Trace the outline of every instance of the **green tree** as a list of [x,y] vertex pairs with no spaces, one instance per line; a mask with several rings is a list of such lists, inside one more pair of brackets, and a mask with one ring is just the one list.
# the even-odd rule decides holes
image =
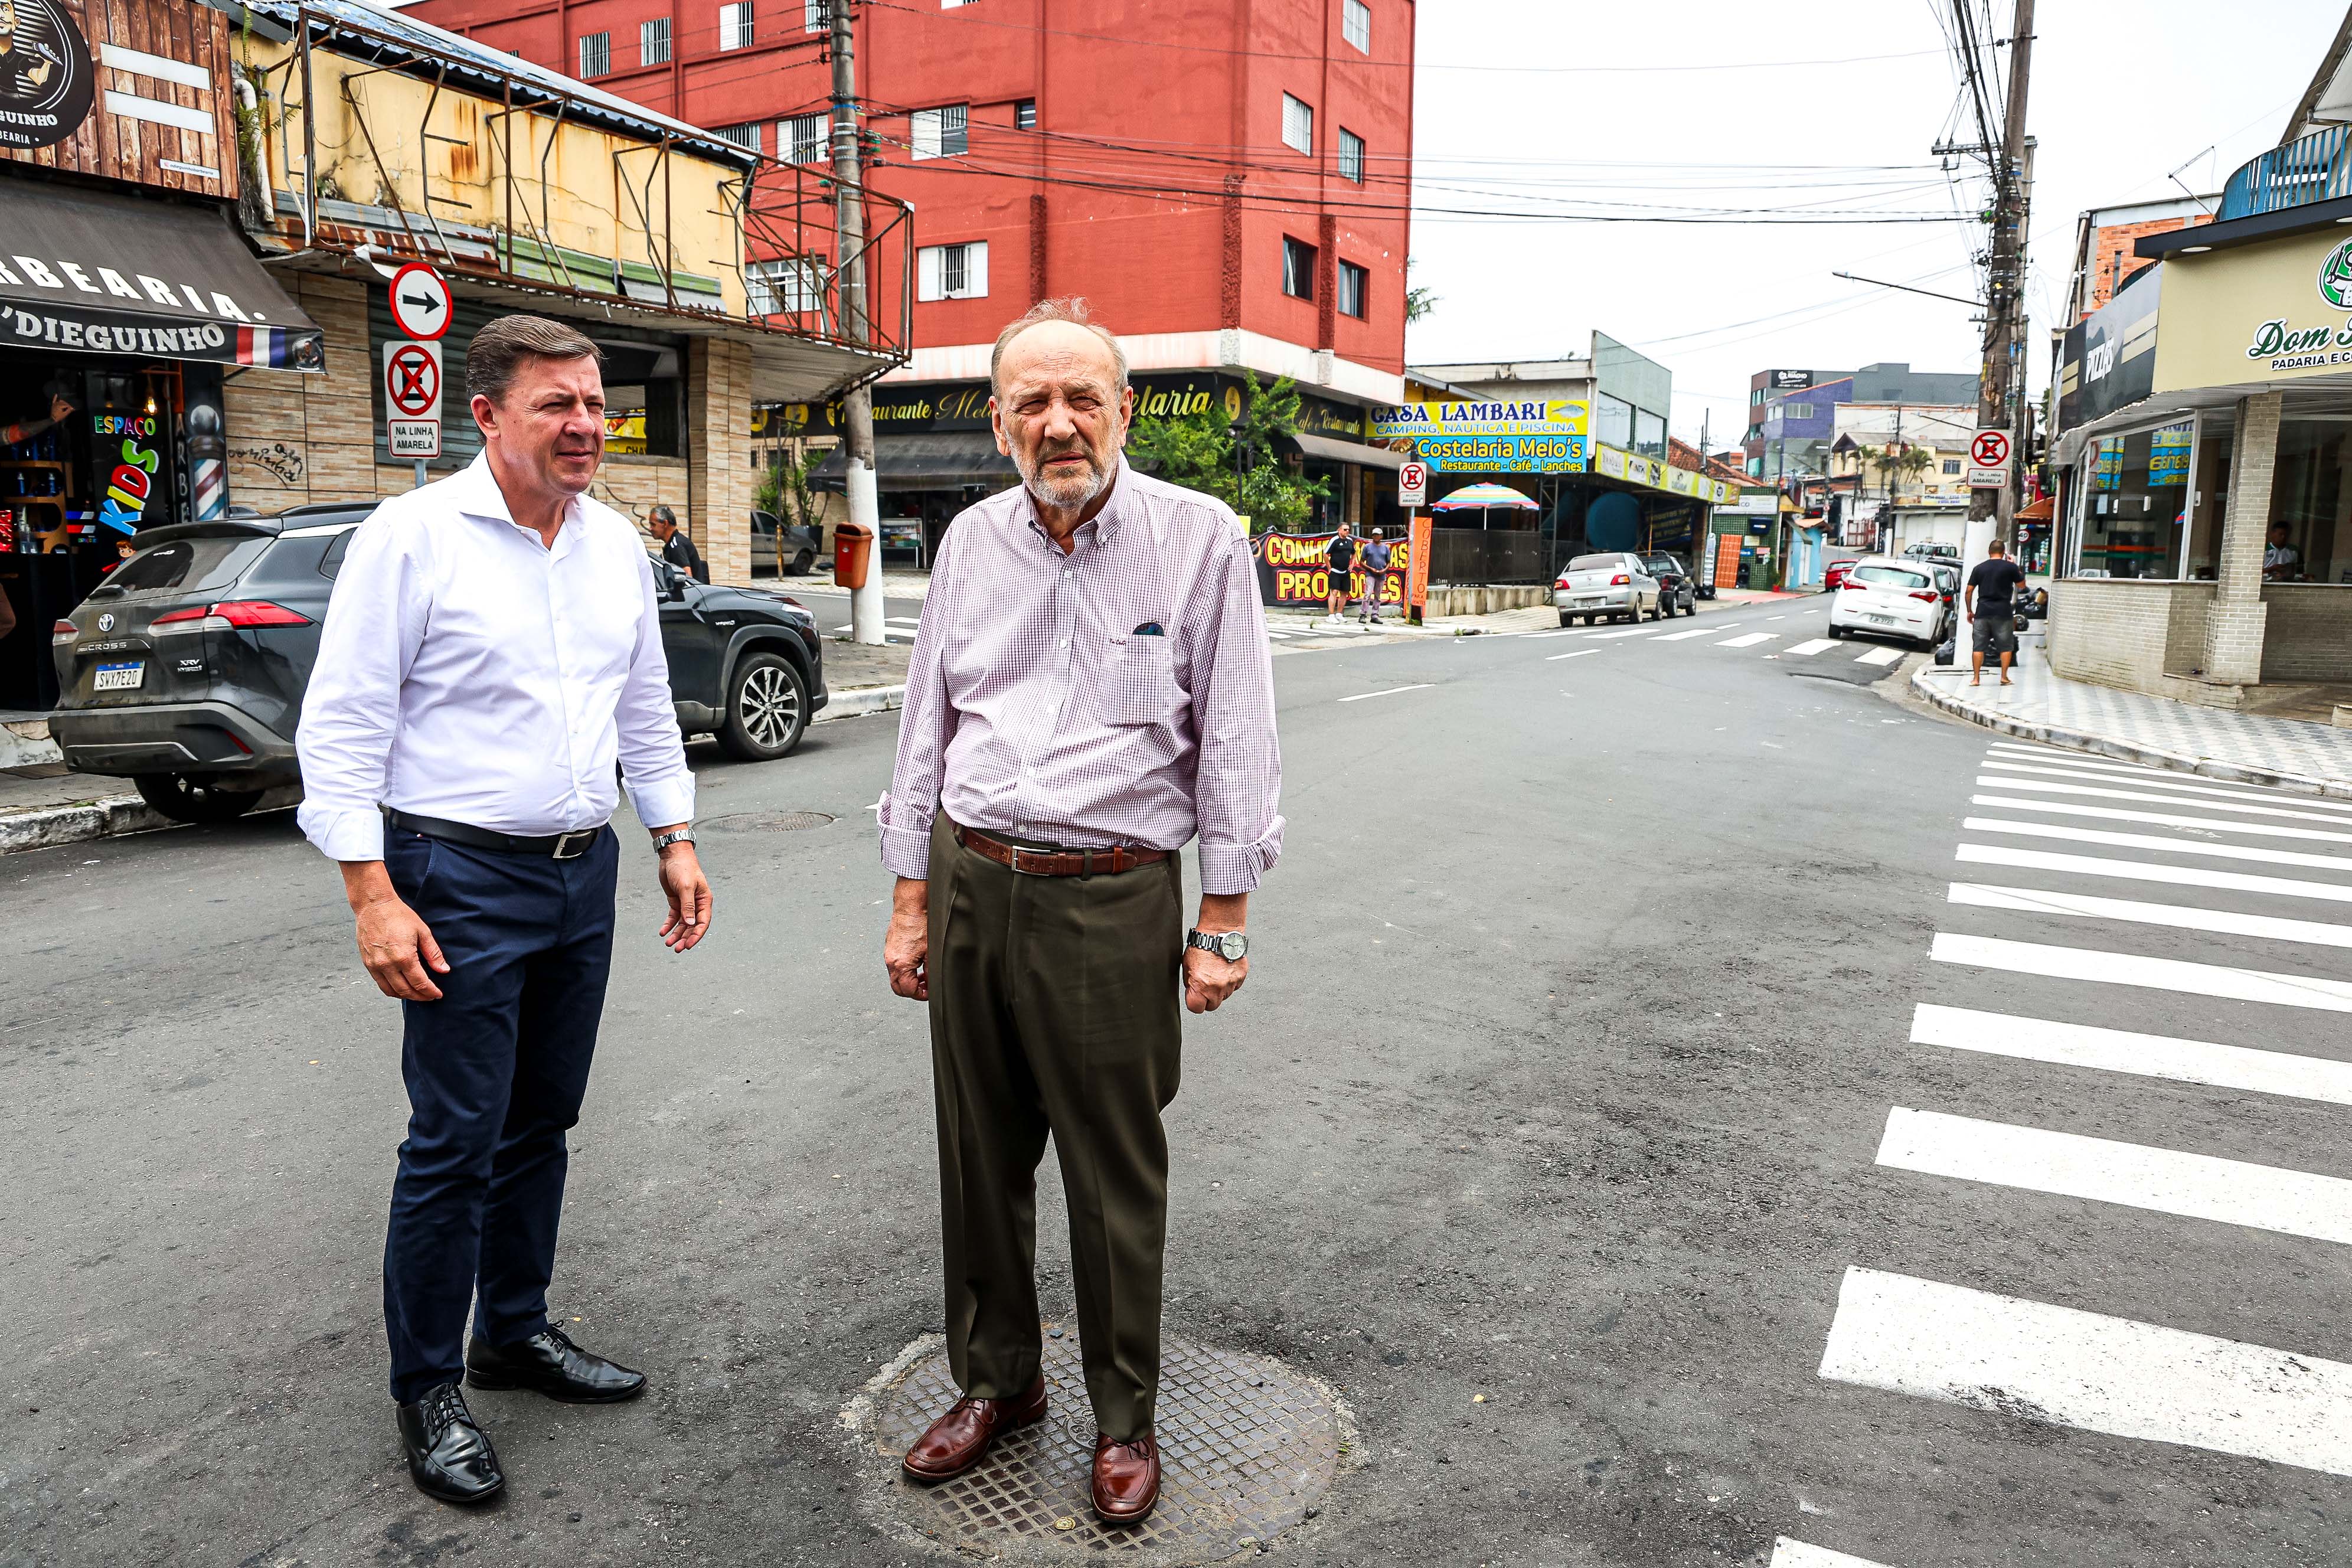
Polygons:
[[777,515],[789,525],[820,531],[824,511],[824,498],[811,489],[808,481],[815,468],[830,454],[827,449],[806,450],[797,458],[788,453],[778,454],[761,476],[754,490],[753,508]]
[[[1427,285],[1409,286],[1405,298],[1404,317],[1409,327],[1430,315],[1441,300]],[[1417,263],[1417,259],[1408,258],[1408,273]]]
[[1908,444],[1897,447],[1891,443],[1878,447],[1858,445],[1853,449],[1853,455],[1864,477],[1874,468],[1877,473],[1881,486],[1893,494],[1902,482],[1916,482],[1922,472],[1934,461],[1927,449]]
[[1130,430],[1126,452],[1130,463],[1168,481],[1213,495],[1250,520],[1253,531],[1297,531],[1312,514],[1314,501],[1328,497],[1328,481],[1304,479],[1291,469],[1278,441],[1298,432],[1299,393],[1287,377],[1262,386],[1253,372],[1244,371],[1246,387],[1240,418],[1232,418],[1219,399],[1201,413],[1171,418],[1151,417],[1138,420]]

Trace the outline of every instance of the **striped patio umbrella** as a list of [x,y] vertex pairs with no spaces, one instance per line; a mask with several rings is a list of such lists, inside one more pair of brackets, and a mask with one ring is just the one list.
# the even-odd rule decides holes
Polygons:
[[1488,526],[1488,514],[1495,509],[1540,510],[1538,504],[1522,493],[1507,486],[1496,483],[1481,483],[1463,487],[1436,500],[1430,508],[1434,513],[1473,510],[1480,510],[1482,531]]

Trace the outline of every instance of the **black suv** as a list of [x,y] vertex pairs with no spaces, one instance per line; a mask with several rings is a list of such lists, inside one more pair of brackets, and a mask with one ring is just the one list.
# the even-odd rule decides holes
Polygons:
[[1642,556],[1645,570],[1660,583],[1660,618],[1669,617],[1678,611],[1685,616],[1695,616],[1696,590],[1691,573],[1677,558],[1670,554],[1659,553]]
[[[48,724],[69,768],[80,773],[129,776],[156,810],[182,821],[222,821],[250,810],[268,788],[300,780],[293,739],[334,579],[356,528],[374,509],[368,504],[299,507],[274,518],[238,518],[140,531],[140,548],[52,632],[60,697]],[[698,584],[656,558],[653,563],[676,715],[686,734],[714,733],[729,753],[748,762],[782,757],[797,745],[813,713],[825,705],[821,642],[813,615],[791,598],[771,591]]]

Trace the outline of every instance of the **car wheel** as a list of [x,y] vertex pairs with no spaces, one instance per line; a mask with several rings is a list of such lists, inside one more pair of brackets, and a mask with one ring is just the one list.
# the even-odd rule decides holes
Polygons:
[[1563,628],[1574,625],[1575,617],[1570,614],[1563,611],[1559,614],[1559,623]]
[[1847,629],[1832,622],[1828,626],[1827,632],[1828,637],[1832,639],[1843,639],[1848,636]]
[[134,782],[142,799],[161,815],[181,823],[200,824],[228,822],[249,812],[261,798],[262,791],[226,789],[188,774],[138,774]]
[[767,761],[781,758],[794,749],[804,734],[808,712],[807,689],[799,673],[786,658],[773,653],[758,652],[747,655],[737,668],[729,692],[725,717],[717,737],[729,754],[742,761]]
[[807,575],[812,569],[814,560],[814,552],[803,550],[795,556],[791,570],[791,575]]

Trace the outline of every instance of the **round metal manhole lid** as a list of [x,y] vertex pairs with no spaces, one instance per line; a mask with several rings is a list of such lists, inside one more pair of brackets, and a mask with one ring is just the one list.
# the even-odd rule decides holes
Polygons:
[[1047,1563],[1096,1561],[1108,1551],[1130,1563],[1175,1565],[1222,1562],[1297,1524],[1319,1510],[1349,1447],[1349,1414],[1330,1389],[1276,1361],[1212,1349],[1175,1336],[1165,1336],[1156,1424],[1163,1467],[1162,1493],[1154,1513],[1136,1527],[1108,1527],[1093,1513],[1089,1488],[1096,1426],[1087,1394],[1076,1332],[1045,1342],[1043,1369],[1049,1389],[1049,1411],[1043,1422],[1000,1437],[983,1462],[963,1475],[930,1487],[908,1482],[897,1468],[907,1448],[959,1397],[941,1338],[929,1334],[908,1349],[845,1415],[870,1457],[887,1467],[886,1508],[898,1526],[952,1552]]
[[709,828],[745,832],[783,832],[813,829],[832,824],[836,818],[832,815],[813,811],[792,811],[788,812],[741,813],[709,818],[701,825]]

